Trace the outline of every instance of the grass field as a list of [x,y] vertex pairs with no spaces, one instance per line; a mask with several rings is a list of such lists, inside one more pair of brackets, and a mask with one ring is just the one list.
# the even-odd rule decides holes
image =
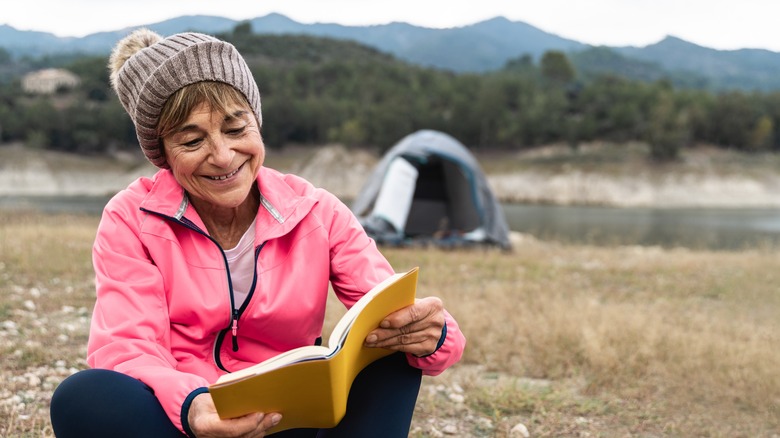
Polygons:
[[[566,246],[519,237],[512,252],[417,249],[388,249],[384,251],[398,271],[421,266],[419,296],[440,295],[469,340],[463,361],[440,376],[425,379],[415,414],[412,437],[518,437],[521,423],[533,437],[576,436],[607,437],[780,437],[780,252],[767,249],[720,252],[634,247]],[[94,289],[89,251],[97,223],[96,217],[0,213],[0,400],[0,437],[52,437],[47,408],[53,390],[64,377],[86,366],[84,358]],[[342,311],[331,305],[329,320],[334,321]]]

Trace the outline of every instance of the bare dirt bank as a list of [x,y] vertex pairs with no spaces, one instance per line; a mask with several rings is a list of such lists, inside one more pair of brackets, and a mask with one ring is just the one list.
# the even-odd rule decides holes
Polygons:
[[[631,207],[780,207],[780,157],[738,157],[721,151],[701,150],[688,153],[679,163],[658,167],[636,158],[616,157],[614,147],[607,145],[588,145],[575,152],[563,147],[553,146],[522,153],[485,154],[477,156],[497,197],[505,202],[620,206]],[[59,153],[30,150],[17,145],[0,145],[0,196],[68,196],[72,195],[101,196],[115,193],[140,176],[151,176],[157,169],[136,156],[118,156],[111,158],[88,158]],[[288,172],[295,173],[345,199],[354,198],[380,158],[377,154],[359,150],[351,150],[335,145],[315,149],[285,149],[281,151],[268,150],[267,165]]]

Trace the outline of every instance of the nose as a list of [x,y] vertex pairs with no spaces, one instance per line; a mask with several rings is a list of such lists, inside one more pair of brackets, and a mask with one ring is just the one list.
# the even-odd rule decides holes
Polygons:
[[230,142],[222,135],[214,136],[214,139],[211,143],[211,150],[209,156],[209,162],[218,167],[228,168],[233,161],[233,157],[235,153],[231,147]]

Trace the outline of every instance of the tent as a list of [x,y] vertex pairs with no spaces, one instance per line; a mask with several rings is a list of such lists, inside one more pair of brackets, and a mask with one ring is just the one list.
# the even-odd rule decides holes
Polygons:
[[510,247],[508,226],[502,209],[488,185],[485,176],[473,155],[459,141],[444,133],[431,130],[422,130],[404,137],[388,151],[377,165],[353,203],[351,209],[371,237],[381,244],[403,245],[421,242],[447,246],[482,244],[496,245],[506,249]]

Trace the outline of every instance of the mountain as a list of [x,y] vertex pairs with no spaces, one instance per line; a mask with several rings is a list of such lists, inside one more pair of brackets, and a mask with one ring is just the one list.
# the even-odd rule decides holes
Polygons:
[[659,64],[669,70],[693,73],[710,79],[712,87],[717,89],[744,88],[744,84],[751,84],[750,88],[761,90],[780,89],[780,54],[762,49],[746,49],[723,51],[703,47],[672,36],[668,36],[659,42],[642,48],[630,47],[614,48],[613,50],[626,56]]
[[458,71],[485,72],[503,67],[507,60],[527,54],[537,57],[549,50],[571,51],[586,48],[585,44],[559,37],[522,22],[515,22],[499,17],[467,26],[447,29],[432,29],[414,26],[404,23],[368,26],[344,26],[336,24],[301,24],[279,14],[273,14],[249,21],[255,33],[295,33],[334,38],[354,40],[390,53],[401,59],[420,65]]
[[[595,47],[549,33],[528,24],[499,17],[466,26],[444,29],[432,29],[396,22],[383,25],[361,26],[346,26],[330,23],[302,24],[277,13],[248,20],[255,34],[296,34],[352,40],[388,53],[410,63],[458,72],[486,72],[502,68],[508,61],[528,54],[537,60],[545,51],[554,50],[566,52],[579,72],[590,75],[609,73],[640,80],[656,80],[669,77],[676,85],[710,89],[780,90],[780,53],[753,49],[722,51],[699,46],[671,36],[657,43],[643,47]],[[61,38],[49,33],[17,30],[7,25],[0,25],[0,46],[16,57],[74,53],[107,55],[116,42],[133,28],[91,34],[81,38]],[[213,34],[230,32],[240,21],[220,17],[195,15],[179,17],[145,26],[164,35],[190,30]]]

